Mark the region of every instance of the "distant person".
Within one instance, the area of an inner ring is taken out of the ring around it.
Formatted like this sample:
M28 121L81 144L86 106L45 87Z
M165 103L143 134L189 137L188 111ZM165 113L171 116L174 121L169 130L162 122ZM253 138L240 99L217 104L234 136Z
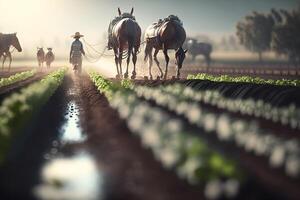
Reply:
M45 61L48 69L49 68L50 68L51 63L54 61L55 57L53 51L52 53L52 48L47 48L48 51L45 56Z
M43 64L45 60L45 53L42 46L41 48L37 47L37 48L37 57L38 65L39 67L43 67Z
M77 72L81 73L82 67L82 54L85 55L85 52L83 48L83 45L79 39L84 36L79 33L80 32L76 32L75 35L71 36L76 40L72 43L71 47L70 56L70 62L73 66L73 70L77 71Z

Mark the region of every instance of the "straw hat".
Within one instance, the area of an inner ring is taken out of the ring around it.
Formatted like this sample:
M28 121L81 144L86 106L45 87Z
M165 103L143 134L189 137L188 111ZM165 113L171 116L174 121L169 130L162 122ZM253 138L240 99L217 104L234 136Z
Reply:
M85 35L81 35L80 32L76 32L75 35L72 35L73 38L79 38L84 36Z

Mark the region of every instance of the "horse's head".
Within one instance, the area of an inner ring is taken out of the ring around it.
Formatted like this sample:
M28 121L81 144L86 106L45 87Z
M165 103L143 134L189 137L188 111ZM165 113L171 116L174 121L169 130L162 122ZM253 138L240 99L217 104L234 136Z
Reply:
M134 18L133 14L134 9L133 6L130 13L122 13L119 7L118 10L119 17L124 18L130 18L135 20L135 16Z
M185 48L185 50L181 47L177 49L175 54L176 62L178 66L179 70L181 68L184 60L186 56L185 55L187 51Z
M13 33L11 39L11 45L15 47L18 51L18 52L22 52L22 49L18 39L16 35L18 33Z

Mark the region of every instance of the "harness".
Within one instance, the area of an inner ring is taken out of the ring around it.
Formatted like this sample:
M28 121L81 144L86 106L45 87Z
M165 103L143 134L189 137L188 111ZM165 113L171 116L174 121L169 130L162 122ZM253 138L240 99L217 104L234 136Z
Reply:
M173 15L169 15L168 17L163 19L164 20L159 19L158 22L152 23L154 31L153 36L146 38L147 42L152 42L156 45L160 47L162 46L162 44L161 40L159 36L159 33L163 25L168 22L175 21L176 21L182 25L182 23L180 19L177 16Z

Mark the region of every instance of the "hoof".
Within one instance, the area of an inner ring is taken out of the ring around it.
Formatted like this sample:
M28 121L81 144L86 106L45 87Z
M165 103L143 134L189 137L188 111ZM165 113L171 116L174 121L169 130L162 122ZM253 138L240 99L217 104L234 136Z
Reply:
M176 79L175 76L171 76L173 77L170 79L175 80Z
M144 76L144 80L148 80L148 76Z
M129 78L128 77L128 73L125 73L124 76L125 79Z
M118 74L117 76L116 74L116 79L121 79L122 77L122 76Z
M162 77L161 76L157 76L156 80L160 80Z
M137 76L133 75L132 74L131 79L135 79L136 77Z

